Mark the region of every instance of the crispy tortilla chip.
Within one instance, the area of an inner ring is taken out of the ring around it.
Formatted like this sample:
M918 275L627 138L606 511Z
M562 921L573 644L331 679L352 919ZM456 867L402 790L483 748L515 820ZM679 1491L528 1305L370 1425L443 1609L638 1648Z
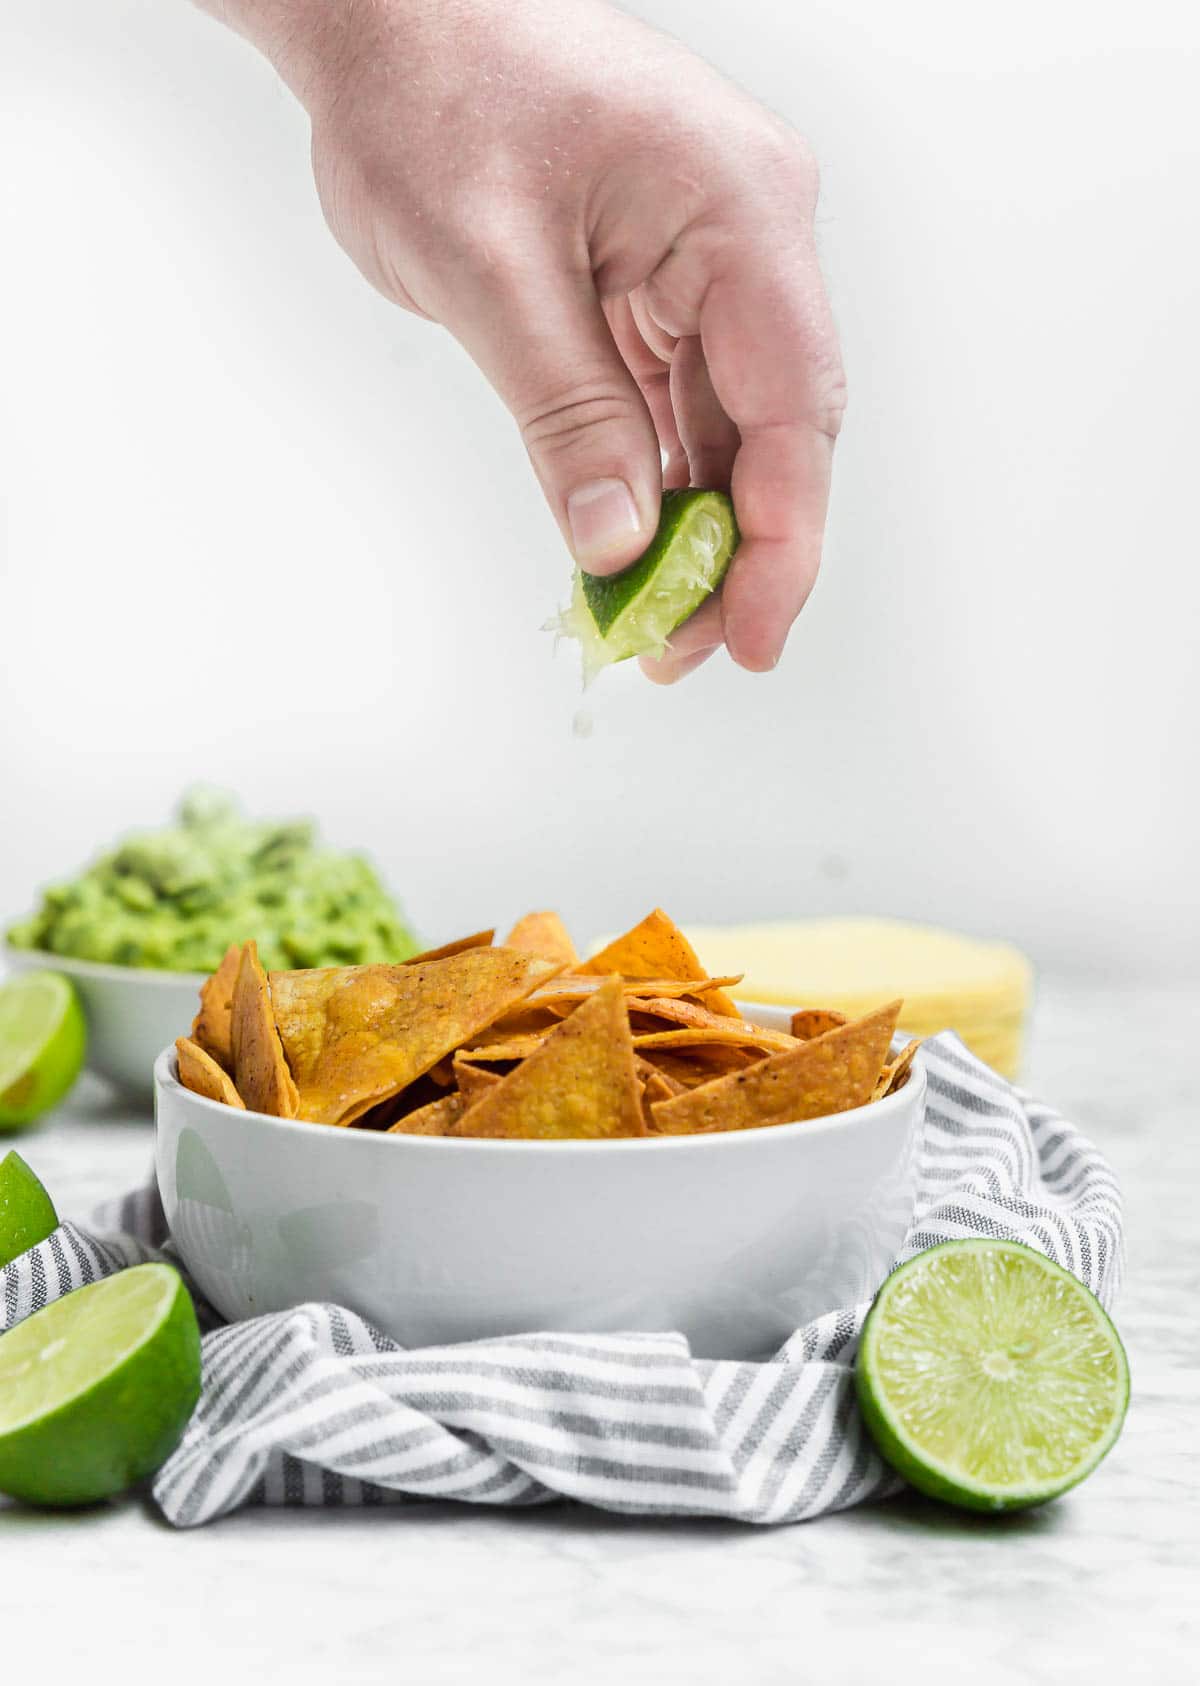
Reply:
M512 1072L473 1103L461 1121L460 1135L545 1140L639 1136L646 1134L631 1040L619 978L612 978L607 986L582 1004Z
M646 1060L665 1073L679 1084L681 1092L690 1090L726 1072L745 1069L746 1065L766 1057L758 1051L724 1045L710 1045L677 1052L659 1049L637 1050L637 1057Z
M502 1081L504 1073L484 1066L474 1064L472 1060L456 1055L454 1062L454 1071L458 1089L469 1106L481 1093Z
M468 1039L478 1035L554 973L553 963L503 948L479 947L421 965L381 965L272 973L271 989L279 1030L299 1091L300 1116L314 1122L343 1125L407 1086Z
M687 1027L636 1033L633 1038L635 1047L639 1052L656 1049L684 1050L726 1046L783 1054L801 1045L786 1033L763 1029L744 1021L736 1021L733 1025L698 1027Z
M868 1102L888 1052L901 1004L897 1000L858 1021L835 1028L784 1053L777 1054L741 1072L733 1073L653 1107L658 1130L671 1134L733 1130L812 1119L847 1110Z
M671 1080L664 1073L652 1070L649 1076L643 1080L641 1090L641 1105L647 1133L659 1133L653 1114L653 1107L658 1103L671 1098L676 1091Z
M683 1028L723 1033L724 1039L779 1052L794 1045L797 1039L787 1033L756 1026L740 1018L731 1019L693 1002L676 999L648 998L628 1002L631 1018L661 1021Z
M622 979L622 987L628 1008L632 1010L642 998L689 999L695 1004L701 1004L707 991L739 980L735 977L694 980L660 979ZM589 977L564 972L531 996L531 1004L564 1018L581 1001L596 993L607 980L602 977Z
M809 1040L848 1022L846 1015L831 1009L809 1008L800 1010L792 1015L791 1030L794 1037L805 1040Z
M656 1093L655 1098L667 1098L671 1095L685 1092L688 1086L669 1072L640 1054L635 1053L635 1069L639 1078L645 1086L653 1079L661 1079L667 1094L660 1095Z
M568 967L577 966L579 955L563 922L556 912L531 912L518 920L504 941L504 946L539 955Z
M420 965L431 961L454 957L455 955L478 948L488 947L492 945L495 933L493 928L469 935L413 956L402 964L410 966Z
M267 979L258 957L256 943L249 940L242 949L232 1003L231 1037L235 1086L248 1109L286 1118L299 1117L297 1089L287 1063L275 1019Z
M877 1081L871 1098L875 1100L892 1093L904 1086L907 1081L912 1062L922 1040L918 1038L909 1042L893 1062L884 1066Z
M245 1110L245 1105L228 1074L206 1050L190 1039L180 1038L175 1042L179 1082L194 1093L237 1109Z
M451 1135L457 1133L456 1126L466 1109L467 1103L463 1095L457 1092L451 1092L443 1097L401 1117L389 1127L386 1133L413 1135Z
M464 1051L473 1062L484 1064L518 1062L540 1047L556 1026L544 1031L526 1033L522 1035L513 1035L494 1041L485 1038Z
M656 909L635 927L616 939L579 969L586 974L599 975L616 972L627 978L668 978L682 980L701 980L707 976L685 936L661 909ZM736 1003L718 988L711 987L703 991L702 1000L714 1011L729 1017L740 1017Z
M232 1000L241 958L241 944L231 944L215 971L200 988L200 1008L192 1024L192 1039L228 1073L233 1070L232 1031Z

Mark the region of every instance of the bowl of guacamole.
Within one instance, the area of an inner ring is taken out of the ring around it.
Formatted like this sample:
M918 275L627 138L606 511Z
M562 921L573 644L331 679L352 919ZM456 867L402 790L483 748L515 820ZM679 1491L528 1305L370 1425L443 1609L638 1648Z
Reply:
M420 947L400 910L365 856L324 845L311 819L253 820L225 793L200 789L187 793L170 825L131 833L72 877L46 887L34 912L7 928L4 958L10 970L51 967L72 977L89 1019L89 1065L126 1089L149 1093L154 1057L193 1016L199 983L216 968L230 943L254 939L267 970L404 961Z

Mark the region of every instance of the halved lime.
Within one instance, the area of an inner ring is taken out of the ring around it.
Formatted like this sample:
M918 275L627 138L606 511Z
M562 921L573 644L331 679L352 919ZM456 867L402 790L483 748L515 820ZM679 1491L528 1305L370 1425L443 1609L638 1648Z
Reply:
M44 1187L33 1171L15 1151L9 1151L0 1160L0 1269L45 1239L59 1226L56 1211Z
M640 558L618 574L602 577L576 570L571 605L550 628L581 643L585 682L606 665L638 655L662 656L671 634L719 587L740 540L732 503L724 492L689 489L664 492L656 536Z
M86 1028L82 1008L69 980L54 971L33 971L0 984L0 1130L11 1130L30 1124L60 1101L73 1085L83 1065L86 1046Z
M1032 1248L1009 1240L956 1240L932 1247L895 1271L882 1287L866 1320L859 1348L857 1378L859 1403L881 1455L913 1486L931 1496L975 1510L998 1511L1028 1507L1056 1497L1091 1473L1119 1436L1129 1398L1129 1372L1124 1350L1112 1322L1093 1294L1077 1279Z
M167 1265L152 1263L134 1267L75 1291L27 1318L0 1338L0 1492L42 1506L75 1506L114 1496L157 1469L178 1443L200 1393L200 1335L192 1303L179 1275Z

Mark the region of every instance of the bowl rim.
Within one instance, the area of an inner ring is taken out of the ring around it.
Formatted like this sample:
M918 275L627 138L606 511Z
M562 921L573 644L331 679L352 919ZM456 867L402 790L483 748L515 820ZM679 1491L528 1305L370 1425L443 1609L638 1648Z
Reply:
M250 1110L241 1112L185 1088L178 1079L174 1044L163 1049L154 1063L155 1127L159 1126L157 1101L161 1093L181 1094L187 1102L259 1130L263 1125L283 1135L312 1139L314 1129L364 1143L391 1142L390 1153L398 1142L411 1151L497 1153L506 1155L593 1154L664 1152L746 1151L746 1143L789 1140L798 1133L826 1135L852 1131L868 1120L879 1123L912 1104L920 1114L925 1098L928 1078L921 1049L914 1057L906 1083L894 1093L852 1109L809 1120L706 1134L553 1141L426 1136L322 1126L301 1119L285 1119ZM903 1047L912 1039L900 1031L893 1040ZM769 1004L739 1003L746 1009Z
M6 962L15 961L19 969L35 969L58 970L98 981L126 982L135 979L154 983L187 985L197 993L210 974L206 972L187 972L99 962L58 954L52 951L18 946L5 940L0 947L0 951Z

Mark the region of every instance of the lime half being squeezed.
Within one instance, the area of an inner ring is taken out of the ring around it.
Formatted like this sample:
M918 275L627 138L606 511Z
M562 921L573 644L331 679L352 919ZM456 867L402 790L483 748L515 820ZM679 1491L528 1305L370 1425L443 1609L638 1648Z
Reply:
M570 606L548 629L577 640L581 647L585 685L605 666L639 655L662 656L672 635L720 585L740 540L732 503L726 493L699 489L665 491L657 532L644 554L621 573L601 577L576 570Z

